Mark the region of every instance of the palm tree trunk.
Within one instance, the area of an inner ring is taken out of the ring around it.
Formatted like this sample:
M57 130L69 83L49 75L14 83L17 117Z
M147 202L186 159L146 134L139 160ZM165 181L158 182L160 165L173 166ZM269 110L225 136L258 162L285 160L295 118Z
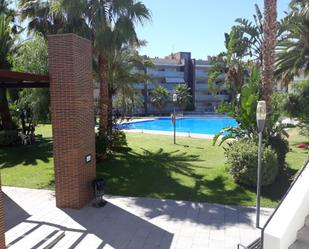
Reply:
M100 90L100 97L99 104L100 116L100 120L99 122L100 126L99 130L102 134L110 132L109 131L109 115L111 111L109 110L110 108L109 88L108 83L108 64L107 59L101 56L99 58L99 70Z
M264 17L265 17L263 26L264 30L264 41L262 51L263 56L262 69L262 99L266 101L267 109L267 114L271 113L272 109L272 98L273 86L274 72L275 56L275 52L277 32L277 0L264 0L264 12L265 10Z
M149 82L145 82L144 85L144 114L147 115L148 115L148 85L147 83ZM145 66L144 71L144 75L146 76L147 74L147 70Z
M6 94L6 89L4 88L0 88L0 118L1 116L2 125L3 129L8 130L14 129L13 128L13 123L12 118L10 113L7 99Z
M127 114L126 106L125 99L125 95L122 89L122 104L121 102L122 110L122 115L124 118Z
M108 125L107 130L110 135L112 133L113 123L113 113L112 100L112 96L114 95L112 95L110 90L108 90Z
M147 115L148 115L148 88L147 83L144 83L144 114Z

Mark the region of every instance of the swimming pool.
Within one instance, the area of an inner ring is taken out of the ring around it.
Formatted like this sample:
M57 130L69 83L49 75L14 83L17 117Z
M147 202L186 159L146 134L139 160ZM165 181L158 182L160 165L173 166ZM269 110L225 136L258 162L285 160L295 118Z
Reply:
M176 124L176 128L177 132L180 132L196 134L205 134L214 135L218 133L221 129L228 126L232 126L237 127L238 125L235 119L226 117L222 118L210 117L206 117L204 118L177 118ZM141 121L126 123L121 125L121 128L127 130L142 130L165 131L173 131L173 125L170 118L157 118L153 120Z

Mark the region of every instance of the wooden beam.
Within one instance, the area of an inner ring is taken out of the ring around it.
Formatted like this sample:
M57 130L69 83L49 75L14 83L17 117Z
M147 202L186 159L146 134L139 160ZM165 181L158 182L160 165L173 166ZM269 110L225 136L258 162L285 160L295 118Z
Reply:
M14 72L6 70L0 70L0 88L48 88L49 86L49 76L45 75L41 75L26 73Z
M42 75L26 73L15 72L6 70L0 70L0 80L2 79L6 79L22 81L34 81L39 82L43 81L45 82L49 82L49 76L47 75Z
M0 88L49 88L49 82L0 82Z

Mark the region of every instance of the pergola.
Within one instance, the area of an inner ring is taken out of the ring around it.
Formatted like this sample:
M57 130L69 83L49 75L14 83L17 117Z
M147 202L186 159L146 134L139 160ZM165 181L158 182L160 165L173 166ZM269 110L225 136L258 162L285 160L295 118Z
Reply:
M16 72L5 70L0 70L0 88L49 88L50 84L49 83L49 76L45 75L41 75L26 73Z

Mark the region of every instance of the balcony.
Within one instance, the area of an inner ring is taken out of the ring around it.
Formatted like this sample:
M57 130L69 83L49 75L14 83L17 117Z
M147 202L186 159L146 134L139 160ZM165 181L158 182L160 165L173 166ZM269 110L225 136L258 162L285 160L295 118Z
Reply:
M198 79L204 79L208 78L208 72L202 71L196 71L195 73L195 77Z
M196 91L201 90L207 90L208 88L208 83L204 82L199 82L201 83L197 82L196 81L195 86Z
M163 71L149 70L148 72L148 76L149 75L156 78L169 78L167 77L176 78L184 78L184 72L174 71Z
M137 89L144 89L144 83L134 83L134 88Z
M195 96L195 100L198 101L225 101L229 100L230 96L228 95L214 95L216 96L210 95L201 95L199 94Z

